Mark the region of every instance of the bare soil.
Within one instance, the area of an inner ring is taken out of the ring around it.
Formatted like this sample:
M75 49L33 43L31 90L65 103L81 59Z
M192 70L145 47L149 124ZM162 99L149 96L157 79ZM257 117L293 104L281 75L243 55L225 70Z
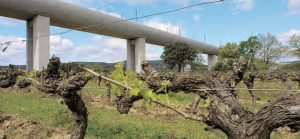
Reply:
M30 121L23 118L19 116L11 115L5 113L0 111L0 139L11 139L9 138L18 139L42 139L46 138L57 139L66 139L70 138L70 135L65 131L66 130L53 128L46 126L34 121Z

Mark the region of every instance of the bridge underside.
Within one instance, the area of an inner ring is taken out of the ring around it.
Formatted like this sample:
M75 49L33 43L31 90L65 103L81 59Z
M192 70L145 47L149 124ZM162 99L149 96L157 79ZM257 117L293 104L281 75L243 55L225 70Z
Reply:
M167 44L175 43L177 42L184 43L191 47L200 49L202 53L210 55L216 55L218 52L218 48L212 45L194 40L181 36L149 27L129 21L115 22L123 20L123 19L115 17L67 3L57 0L0 0L0 16L3 16L27 21L27 39L29 40L27 43L27 69L29 70L33 69L37 70L41 70L46 67L50 54L50 45L49 41L50 29L49 30L50 25L76 30L114 37L128 40L128 68L140 72L139 64L145 59L145 43L163 46ZM209 65L212 65L215 61L215 56L209 56L208 61ZM90 28L81 28L87 26ZM107 23L116 22L112 24ZM90 27L92 25L98 25L95 26Z
M30 20L27 20L27 41L26 52L27 64L26 68L28 71L32 70L41 71L47 68L47 65L49 61L50 53L50 19L51 18L39 15ZM146 60L146 39L144 38L138 38L134 39L128 39L127 42L127 68L134 71L138 73L142 72L141 66L142 62ZM208 55L208 70L211 70L213 65L216 63L216 55Z

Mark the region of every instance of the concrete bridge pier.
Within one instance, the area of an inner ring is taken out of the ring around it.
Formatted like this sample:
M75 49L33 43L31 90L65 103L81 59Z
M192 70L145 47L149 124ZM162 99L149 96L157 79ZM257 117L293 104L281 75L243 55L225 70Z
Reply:
M211 71L213 67L216 63L217 62L217 58L216 55L214 55L208 54L208 71Z
M27 71L33 70L40 71L44 69L42 68L46 68L49 61L50 53L50 35L49 37L50 31L50 18L44 16L38 15L33 18L34 19L28 20L27 21L27 43L26 50L27 64L27 68L26 66Z
M136 38L138 39L127 40L127 68L128 70L132 70L136 72L137 73L141 73L142 71L142 70L141 66L142 62L146 60L146 42L145 38Z

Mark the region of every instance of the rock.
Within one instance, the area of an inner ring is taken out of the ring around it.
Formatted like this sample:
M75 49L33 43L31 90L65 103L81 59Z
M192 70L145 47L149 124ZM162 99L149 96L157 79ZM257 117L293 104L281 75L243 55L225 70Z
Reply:
M27 79L22 79L24 80L20 80L17 84L18 87L22 89L23 88L25 88L31 85L31 80Z
M0 130L0 139L6 139L7 138L4 131L1 129Z
M9 127L10 123L9 121L2 126L6 127Z

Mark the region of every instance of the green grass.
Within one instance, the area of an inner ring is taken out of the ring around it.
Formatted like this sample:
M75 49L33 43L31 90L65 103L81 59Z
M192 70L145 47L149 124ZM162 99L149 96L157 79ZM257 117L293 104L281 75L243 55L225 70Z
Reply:
M157 119L144 117L136 115L121 115L116 112L107 110L99 109L89 109L90 117L90 125L89 123L87 138L117 139L123 138L126 139L140 139L145 138L158 139L163 138L161 139L170 138L207 138L205 139L221 138L225 136L219 136L211 132L204 131L205 125L197 123L198 122L184 120L172 121Z
M253 91L255 96L259 97L262 100L257 101L256 105L255 106L255 110L258 110L265 106L267 103L285 95L287 95L287 92L281 91ZM263 89L261 88L268 89L281 89L285 90L289 89L286 87L290 85L291 89L297 90L297 84L294 82L289 82L283 83L276 81L269 82L265 82L255 81L255 83L254 88ZM251 97L248 91L244 91L237 91L240 99L240 101L245 107L250 108L252 105ZM238 87L239 88L248 88L243 84L239 84Z
M69 111L65 105L61 105L58 100L51 97L45 98L45 96L34 94L36 95L32 95L17 93L19 94L6 92L7 93L1 93L0 96L0 102L1 102L0 106L0 110L11 114L15 114L20 115L28 119L37 121L41 121L45 124L56 127L67 128L71 125L67 124L72 121L71 115ZM59 119L61 119L66 119L63 121Z
M86 138L89 139L142 139L164 139L175 138L182 139L180 138L197 139L213 139L226 138L225 134L220 131L205 131L206 124L188 120L167 120L164 118L152 118L142 115L131 114L127 115L121 115L115 111L92 107L88 107L89 117L89 123ZM0 110L12 114L17 114L29 120L34 120L53 127L62 128L68 130L72 129L73 120L71 115L66 106L61 104L58 97L45 95L44 93L34 92L29 93L2 91L0 89ZM281 92L265 92L261 91L254 93L263 100L257 102L255 109L258 110L270 101L285 94ZM192 102L193 97L182 93L176 94L169 94L170 102L177 105L186 105ZM106 90L92 89L97 86L97 82L89 82L88 87L92 87L89 89L84 89L84 93L88 92L93 95L106 96ZM293 139L300 139L300 137L286 132L277 132L272 134L272 139L278 139L282 138ZM245 91L238 92L238 93L242 103L244 106L249 108L251 105L251 101L249 93ZM263 83L259 83L255 85L255 88L264 88L265 85L269 88L283 88L282 83L275 82ZM246 88L242 83L239 88ZM297 85L294 83L293 87Z
M179 120L175 121L152 118L132 114L126 115L121 115L115 111L89 107L88 112L89 110L89 123L86 138L97 139L95 138L108 139L139 139L144 138L155 139L164 138L187 138L208 139L223 138L226 136L219 131L213 132L208 132L203 129L207 126L194 121L186 120ZM27 119L39 121L40 122L55 127L65 128L71 131L72 123L72 118L65 105L60 104L56 97L46 97L37 93L23 94L20 92L16 93L0 92L0 110L4 111L11 114L17 114Z

